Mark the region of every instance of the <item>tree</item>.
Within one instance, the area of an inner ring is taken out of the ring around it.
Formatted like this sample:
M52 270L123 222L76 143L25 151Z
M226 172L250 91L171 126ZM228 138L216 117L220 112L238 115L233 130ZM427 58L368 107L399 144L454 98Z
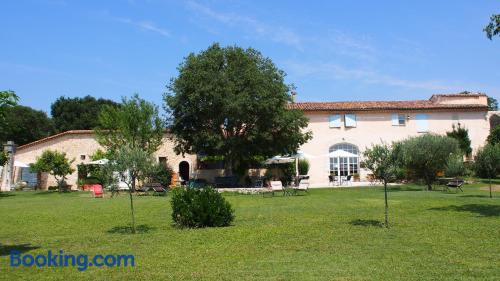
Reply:
M445 132L448 137L456 139L458 141L460 149L461 150L463 155L468 156L472 153L471 142L470 137L469 139L468 131L467 129L462 127L461 127L459 123L456 127L454 123L452 126L452 131L450 132Z
M488 144L479 150L476 155L474 167L477 175L481 177L489 178L489 184L490 198L492 198L491 179L495 178L500 169L500 142L494 145Z
M432 190L432 184L436 177L437 173L446 169L448 160L450 155L460 152L458 143L455 139L444 136L432 134L426 134L416 137L412 137L405 140L398 144L398 160L403 164L405 168L409 170L412 176L423 179L429 190Z
M24 106L14 106L6 109L4 121L0 125L0 139L5 141L10 140L14 141L17 145L23 145L48 136L54 132L54 129L52 121L45 112L32 109L32 108Z
M0 91L0 119L3 119L6 108L17 105L19 98L15 93L16 92L8 90L6 91Z
M132 233L136 233L133 199L132 192L135 191L136 183L139 180L143 180L150 172L153 166L154 161L148 152L139 148L126 145L117 150L116 152L113 166L115 171L119 172L122 180L124 182L128 185L130 202L131 214Z
M365 167L373 173L374 177L384 182L385 217L385 225L388 229L389 225L388 220L388 207L387 184L395 180L398 174L398 163L396 153L394 153L392 147L384 143L382 144L374 145L370 148L366 149L363 154Z
M500 125L498 125L492 130L487 138L487 143L492 145L496 145L496 144L500 143Z
M63 96L57 99L51 106L51 114L53 118L56 130L60 132L71 130L78 130L93 129L97 124L99 114L105 105L106 106L117 107L118 105L113 101L101 98L97 99L88 95L82 98L77 97L75 98L68 98Z
M8 160L8 156L4 151L0 151L0 166L3 166Z
M112 154L120 148L127 145L134 149L141 149L145 151L150 155L157 151L163 140L163 136L165 132L165 128L164 124L159 116L159 111L157 106L142 99L136 94L131 99L123 98L120 106L105 106L99 116L98 121L98 125L95 130L98 142L110 153Z
M490 17L490 22L483 30L488 38L488 39L492 40L492 38L500 33L500 14L495 14Z
M189 54L178 68L180 74L171 81L164 97L166 110L170 114L169 123L175 145L175 150L178 154L191 153L199 153L210 156L223 156L226 175L232 175L234 170L241 170L255 159L295 153L299 146L310 140L311 132L303 132L309 122L300 110L287 109L287 104L292 101L289 92L292 86L284 84L285 73L277 68L269 58L263 57L261 53L251 48L245 49L238 47L221 47L216 43L198 54Z
M47 172L53 176L54 176L58 186L58 190L61 192L64 186L65 181L67 175L72 174L75 170L70 166L74 161L74 159L70 161L66 158L66 154L61 152L49 150L45 150L40 157L37 157L36 162L30 165L30 169L35 172Z

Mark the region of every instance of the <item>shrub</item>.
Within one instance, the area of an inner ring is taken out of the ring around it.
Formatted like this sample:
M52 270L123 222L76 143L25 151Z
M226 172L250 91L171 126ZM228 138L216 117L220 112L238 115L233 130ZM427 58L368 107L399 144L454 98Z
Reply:
M229 226L234 218L234 212L230 205L221 194L211 187L201 189L187 188L175 188L172 193L172 217L175 224L181 227L197 228L206 227L216 227Z
M310 167L308 160L304 159L300 159L298 163L298 168L300 176L301 175L307 175Z
M152 182L161 183L163 187L168 188L171 184L172 177L173 173L173 171L170 167L170 166L162 164L155 164L152 168L148 173L147 178L149 182Z
M447 162L447 166L445 172L445 176L448 177L458 177L465 176L467 172L467 170L463 161L463 156L458 154L452 154L449 158Z

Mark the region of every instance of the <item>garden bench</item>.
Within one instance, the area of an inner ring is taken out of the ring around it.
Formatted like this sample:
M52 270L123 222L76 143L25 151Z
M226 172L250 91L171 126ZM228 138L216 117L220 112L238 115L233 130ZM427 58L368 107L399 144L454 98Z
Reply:
M464 183L464 180L462 179L456 179L449 181L446 185L446 187L447 191L450 187L452 188L456 188L456 193L459 190L463 192L463 190L461 188L461 187Z
M144 192L153 191L153 195L163 196L166 195L167 191L162 185L161 183L147 183L143 185L142 189L146 190Z

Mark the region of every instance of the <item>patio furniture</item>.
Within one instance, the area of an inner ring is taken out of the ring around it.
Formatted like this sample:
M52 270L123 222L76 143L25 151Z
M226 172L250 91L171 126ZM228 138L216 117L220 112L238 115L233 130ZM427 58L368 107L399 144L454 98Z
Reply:
M164 196L167 194L167 190L163 187L161 183L155 182L151 183L148 183L144 184L142 188L146 193L146 194L150 191L151 191L154 193L151 195L156 196Z
M329 180L329 186L331 184L333 186L335 181L335 177L332 175L330 175L328 176Z
M347 186L348 185L352 185L352 175L347 175L349 176L346 176L344 181L342 182L345 182Z
M458 192L458 190L463 191L461 188L461 187L464 183L464 180L462 179L458 179L458 178L448 182L445 189L448 190L449 190L450 186L451 188L455 188L455 191Z
M283 196L285 196L285 190L283 186L281 181L270 181L270 185L269 189L265 192L262 194L271 193L273 197L274 195L275 194L273 193L282 191L283 192Z
M308 193L309 185L309 180L307 179L302 179L301 181L300 179L299 185L297 187L293 187L294 192L296 195L299 191L303 191L307 193Z
M103 198L103 190L102 185L97 184L93 184L95 185L92 185L92 194L94 198Z

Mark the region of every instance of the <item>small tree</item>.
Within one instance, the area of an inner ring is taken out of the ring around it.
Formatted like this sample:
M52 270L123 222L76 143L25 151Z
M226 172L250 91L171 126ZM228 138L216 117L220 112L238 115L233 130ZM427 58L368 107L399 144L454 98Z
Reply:
M389 228L388 217L388 207L387 184L395 180L398 174L398 167L397 163L396 155L393 151L392 147L384 143L382 144L374 145L370 148L366 149L363 154L365 167L373 173L374 177L382 181L383 181L384 187L385 213L385 226Z
M398 146L398 159L410 173L412 176L423 179L429 190L432 190L432 184L436 178L438 172L446 170L447 162L451 154L460 152L458 143L455 139L444 136L432 134L426 134L416 137L411 137L401 142Z
M66 154L62 152L55 151L49 150L45 150L39 158L38 156L36 162L30 165L30 170L37 172L47 172L53 176L54 176L58 186L58 190L61 192L64 186L66 180L66 176L73 173L76 170L71 167L71 165L74 161L74 159L70 161L66 158Z
M495 145L488 144L479 150L475 158L475 163L474 167L475 167L476 174L482 177L485 177L489 179L489 184L490 198L492 198L492 192L491 179L495 178L500 169L500 143Z
M298 162L298 166L299 174L302 175L307 175L309 171L310 165L308 160L306 159L300 159Z
M97 140L108 152L112 154L120 148L125 146L129 146L134 149L139 149L144 151L151 155L159 148L162 143L165 129L164 125L159 115L159 111L157 106L142 99L136 94L131 99L123 98L122 103L118 107L108 105L104 107L99 116L99 123L96 129Z
M139 148L135 148L128 146L124 146L116 151L113 167L115 171L119 172L122 181L126 183L129 188L130 205L132 222L131 224L132 228L132 233L136 233L133 199L132 192L135 191L137 181L142 180L148 175L151 170L154 161L149 153Z
M471 141L468 134L468 129L461 127L459 123L456 127L454 123L452 126L452 131L446 133L447 136L455 139L458 141L460 149L461 150L463 155L468 156L471 154L472 150L471 145Z
M464 163L462 154L451 154L447 162L447 167L445 171L445 176L448 177L458 177L463 176L465 175L467 170Z
M496 144L500 143L500 125L497 125L496 127L492 129L487 139L487 143L492 145L496 145Z

